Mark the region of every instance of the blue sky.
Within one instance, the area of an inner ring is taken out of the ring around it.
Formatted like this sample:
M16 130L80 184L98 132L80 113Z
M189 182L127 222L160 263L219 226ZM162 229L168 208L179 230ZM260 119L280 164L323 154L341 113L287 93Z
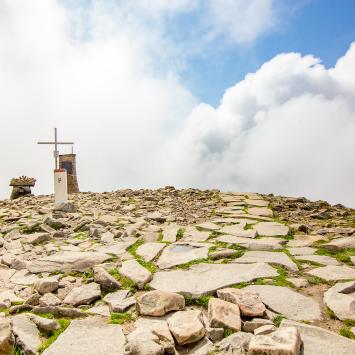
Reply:
M210 52L206 55L200 55L189 57L187 68L182 74L182 80L189 89L203 101L216 106L219 102L226 88L243 79L247 73L254 72L265 62L282 52L299 52L304 55L311 54L320 58L326 67L333 67L337 59L343 55L349 47L350 43L355 40L355 0L316 0L298 1L299 5L297 9L293 8L293 2L284 1L280 23L276 30L259 38L251 45L242 46L235 44L220 46L218 51ZM187 22L192 19L187 16L181 23L188 26Z

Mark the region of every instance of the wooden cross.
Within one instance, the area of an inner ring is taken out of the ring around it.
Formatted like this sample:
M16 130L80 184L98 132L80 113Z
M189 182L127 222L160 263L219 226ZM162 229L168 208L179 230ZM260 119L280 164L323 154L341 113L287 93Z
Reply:
M48 145L46 144L53 145L53 143L55 147L54 154L55 166L55 170L58 169L58 155L59 157L58 145L74 145L74 143L72 142L58 142L57 137L57 128L55 128L54 131L54 142L37 142L37 144L43 144Z

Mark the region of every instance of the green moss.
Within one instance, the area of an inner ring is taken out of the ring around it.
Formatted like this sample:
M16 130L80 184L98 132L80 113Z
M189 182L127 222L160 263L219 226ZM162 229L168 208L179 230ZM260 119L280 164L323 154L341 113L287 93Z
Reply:
M182 264L175 267L177 268L185 270L189 269L192 265L203 263L213 263L213 261L207 258L203 258L199 259L196 259L187 263Z
M131 314L133 313L129 313L125 312L126 313L111 313L111 318L110 323L113 324L122 324L128 321L132 321L136 318Z
M283 319L287 319L286 318L284 315L280 314L278 315L276 315L273 319L274 325L277 327L279 327Z
M27 225L23 226L20 227L20 232L23 234L30 234L35 233L40 231L40 223L37 223L30 226Z
M185 303L187 306L196 305L200 306L206 309L208 308L208 306L209 300L213 297L210 295L205 295L207 296L202 296L198 298L194 298L186 296L185 297Z
M323 279L319 277L315 276L312 276L308 277L308 282L313 285L315 285L327 283L326 280Z
M347 319L346 318L343 322L346 326L350 327L354 327L355 325L355 320Z
M176 239L177 241L181 239L183 237L185 230L186 229L180 228L179 228L177 232Z
M74 234L73 238L76 239L80 240L87 239L89 236L89 232L87 231L82 231L84 232L79 232Z
M137 288L134 282L130 279L124 276L120 275L120 279L119 280L123 289L125 289L129 290L133 293L135 293L137 290Z
M337 319L336 315L335 314L330 308L326 307L325 308L325 313L329 318L333 319Z
M276 268L279 275L275 277L271 278L273 279L273 285L276 286L281 286L286 287L295 288L295 286L285 278L289 277L288 276L287 269L280 265L272 265Z
M65 331L65 329L69 326L71 321L67 319L59 319L58 322L60 326L60 328L54 331L42 344L38 350L40 354L41 353L46 349L58 338L61 333Z
M233 331L230 329L224 329L223 337L225 338L231 335L232 333L233 335Z
M23 355L23 352L19 349L17 345L16 344L11 353L11 355Z
M337 261L353 266L353 265L350 258L351 256L355 256L355 249L351 248L345 249L341 251L331 251L327 249L320 247L316 252L317 255L323 255L332 257L336 259Z
M340 329L339 334L341 335L348 338L355 340L355 336L352 332L350 328L346 326L344 326Z
M144 260L141 256L137 254L137 249L146 242L143 241L145 240L139 239L131 246L127 249L128 252L134 256L137 261L138 262L144 267L152 273L154 273L158 270L157 269L156 265L152 262Z

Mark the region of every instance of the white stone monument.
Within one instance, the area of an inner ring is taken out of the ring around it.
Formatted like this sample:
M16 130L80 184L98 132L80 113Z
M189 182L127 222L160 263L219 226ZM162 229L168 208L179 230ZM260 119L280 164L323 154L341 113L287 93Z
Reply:
M57 128L55 128L54 135L54 142L38 142L38 144L47 144L55 146L54 155L55 164L54 173L54 184L55 204L59 204L68 202L67 178L67 173L65 169L59 169L58 164L59 151L58 150L58 145L73 145L73 142L58 142L57 137Z

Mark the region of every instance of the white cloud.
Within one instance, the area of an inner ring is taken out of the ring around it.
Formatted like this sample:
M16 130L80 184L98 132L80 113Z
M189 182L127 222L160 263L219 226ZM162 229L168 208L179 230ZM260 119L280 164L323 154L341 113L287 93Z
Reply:
M355 172L353 153L355 149L355 82L353 74L355 65L355 44L333 69L325 69L317 58L291 53L277 56L227 91L217 109L200 102L180 84L176 68L180 51L167 35L168 17L188 11L193 12L202 2L154 2L153 15L143 14L142 7L131 11L132 2L93 1L93 7L64 7L54 0L7 0L0 2L0 160L1 164L0 197L8 196L10 191L7 185L11 178L23 174L38 178L36 193L52 192L52 153L50 147L36 146L36 141L49 139L55 126L59 127L60 139L73 140L77 143L79 183L82 190L109 190L128 187L155 187L167 184L280 193L318 198L355 205L354 188ZM219 21L230 35L238 42L227 20ZM242 37L254 39L241 31Z
M170 149L176 153L173 160L176 169L181 172L180 184L206 187L219 186L232 189L279 193L289 195L303 195L316 199L327 199L333 202L342 202L355 207L355 191L353 187L355 176L354 154L355 148L355 80L351 74L355 69L355 43L345 55L341 58L333 69L326 69L317 58L292 53L279 55L263 65L256 73L247 75L245 79L227 90L219 106L215 109L208 105L199 105L188 117L184 130L177 136Z

